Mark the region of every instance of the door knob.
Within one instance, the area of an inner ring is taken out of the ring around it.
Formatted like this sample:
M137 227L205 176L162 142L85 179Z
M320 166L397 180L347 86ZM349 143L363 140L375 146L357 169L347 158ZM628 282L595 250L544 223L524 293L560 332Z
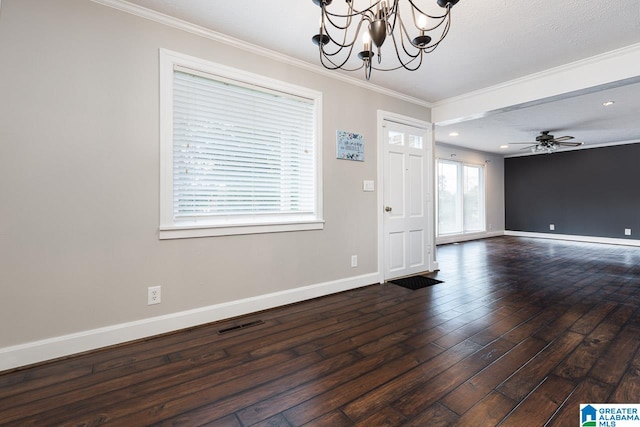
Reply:
M386 212L390 212L392 211L392 207L388 206L386 206L385 209Z

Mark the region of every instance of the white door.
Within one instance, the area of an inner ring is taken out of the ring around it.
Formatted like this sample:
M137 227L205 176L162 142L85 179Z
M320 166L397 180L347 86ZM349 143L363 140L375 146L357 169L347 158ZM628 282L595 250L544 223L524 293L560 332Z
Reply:
M431 142L428 130L405 125L384 120L383 127L384 150L383 155L383 234L384 270L385 280L418 273L429 270L430 246L429 224L430 216L428 209L428 188L430 169L428 160L431 156Z

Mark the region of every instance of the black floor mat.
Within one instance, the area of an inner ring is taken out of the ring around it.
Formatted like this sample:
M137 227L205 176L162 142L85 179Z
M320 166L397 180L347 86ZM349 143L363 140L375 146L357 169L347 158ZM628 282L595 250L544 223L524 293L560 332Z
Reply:
M423 276L419 275L415 275L417 276L412 276L398 279L394 279L388 282L404 287L408 289L415 290L420 289L440 283L443 283L443 281L438 280Z

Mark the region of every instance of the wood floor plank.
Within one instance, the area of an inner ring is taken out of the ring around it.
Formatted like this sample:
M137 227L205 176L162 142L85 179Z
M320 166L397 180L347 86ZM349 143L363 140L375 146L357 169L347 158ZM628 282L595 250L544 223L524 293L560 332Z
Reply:
M432 315L421 313L416 314L409 314L403 319L395 319L404 321L399 325L397 321L393 321L395 316L391 316L391 322L384 322L384 318L382 318L384 324L377 328L373 329L371 334L363 333L358 333L354 334L350 331L346 334L339 336L341 339L318 350L320 354L327 357L347 351L355 350L381 337L383 338L391 334L398 333L402 334L404 332L403 327L407 328L419 323L421 326L412 329L414 335L422 333L429 330L434 329L434 325L439 321L430 321ZM412 346L415 348L420 348L432 341L427 341L424 345ZM408 339L406 335L400 335Z
M458 414L464 414L473 406L480 401L505 380L514 372L530 360L546 346L545 342L534 337L529 337L517 346L495 361L489 366L462 384L442 399L441 402Z
M573 380L580 379L585 376L609 346L631 314L631 308L627 306L621 306L619 309L614 311L612 316L604 321L584 339L584 340L554 371L555 374L564 378Z
M489 426L495 426L513 410L518 403L498 392L493 391L488 394L460 418L455 424L455 426L464 427Z
M384 334L385 328L389 328L389 324L393 324L410 316L406 311L397 311L388 315L373 319L366 322L362 322L358 325L351 328L347 328L328 335L323 336L296 346L292 349L298 354L303 354L314 351L317 351L325 357L331 357L341 353L353 350L362 344L366 343L365 339L371 339L371 332L375 330L377 334Z
M538 307L533 306L531 307L526 307L518 311L495 323L469 338L480 345L484 345L498 338L504 334L538 314L542 310Z
M420 319L412 319L412 322L401 330L393 333L387 334L358 347L356 349L360 354L367 355L373 354L390 346L405 342L412 337L421 333L426 329L423 326L425 322ZM441 345L437 342L433 342L437 345ZM440 346L444 348L450 348L448 347ZM485 316L478 318L481 319Z
M412 418L422 412L427 408L435 403L452 390L513 348L514 344L505 340L496 340L448 369L422 385L411 390L392 403L392 407L408 418Z
M546 327L536 333L535 336L544 340L551 342L569 328L587 312L593 308L595 304L581 303L573 306L566 313Z
M557 365L561 361L584 339L583 335L568 331L561 336L540 352L523 367L519 370L499 387L499 391L514 400L519 401L536 388L544 379Z
M332 411L322 416L310 421L303 426L307 427L348 427L353 425L353 422L340 411L336 410L337 411Z
M430 426L445 427L453 425L458 420L458 416L447 408L440 404L436 403L409 421L402 424L405 427L419 427Z
M246 340L235 345L229 346L224 349L231 355L236 355L246 353L252 353L256 356L270 354L278 351L283 348L299 345L311 340L315 337L320 337L336 331L346 329L364 321L371 320L380 316L374 313L363 316L364 318L355 317L350 320L341 322L336 319L325 319L310 323L304 323L292 330L286 330L272 334L266 335L250 340Z
M579 414L580 404L589 403L599 403L608 402L607 398L612 390L612 386L600 383L588 378L578 384L571 396L567 399L549 422L548 426L561 427L574 425Z
M430 360L400 375L396 376L388 382L365 393L360 392L356 399L349 399L349 403L342 408L343 412L353 420L358 420L371 413L386 402L391 402L413 389L427 382L434 377L480 349L479 345L468 341L464 341ZM297 409L296 416L298 412L304 412L305 406Z
M600 357L588 375L592 378L608 384L617 384L630 364L640 344L639 336L640 338L640 327L633 324L627 324L611 343L604 355Z
M368 417L356 423L355 425L360 427L381 426L397 426L404 425L407 419L401 414L392 408L388 406L378 410Z
M295 406L284 412L287 419L293 424L298 425L303 424L326 413L338 409L346 403L400 375L411 370L414 365L422 366L439 357L441 353L434 357L439 350L432 345L428 345L422 349L413 350L404 357L393 360L381 366L375 371L375 375L362 375L338 386L315 396L300 404Z
M544 426L556 411L568 397L574 389L574 384L564 379L554 376L550 376L537 388L520 403L513 412L508 415L501 424L501 426L508 427L521 427L526 425L537 426Z
M527 338L557 319L565 313L566 313L570 306L566 304L559 304L543 308L541 312L537 313L536 315L525 322L518 325L503 335L504 338L517 344Z
M136 399L128 400L124 406L122 403L105 408L101 411L103 417L107 416L109 421L118 424L126 424L126 419L131 418L141 425L149 425L178 415L224 398L230 395L234 395L242 390L251 389L261 384L266 384L278 378L284 378L289 375L322 360L318 354L310 353L273 366L270 369L238 376L234 379L217 384L215 377L208 377L182 384L169 390L163 390L153 395L146 395ZM91 425L96 421L90 414L85 418L81 418L82 422ZM188 416L187 419L182 418L188 425L193 421Z
M618 307L618 304L611 302L605 302L605 303L595 307L594 310L589 311L579 319L571 326L570 330L587 336L611 311Z
M397 359L399 364L406 364L407 369L419 363L415 353L401 347L395 347L371 357L364 358L352 364L314 381L308 381L296 387L288 381L289 389L285 392L263 400L256 404L248 406L238 412L238 416L244 424L250 425L276 413L281 412L315 397L331 391L342 384L360 377L376 369L382 369L384 364L392 362ZM425 357L432 357L441 352L438 348L432 347L428 350L433 351Z
M608 401L612 403L634 403L640 401L640 350L638 350L628 369Z
M203 425L200 427L243 427L239 420L232 414L220 419L211 422Z
M0 386L0 412L2 407L15 406L19 402L26 402L25 396L33 393L37 393L40 389L66 382L78 378L88 377L93 373L92 363L71 361L68 363L58 362L49 366L44 366L42 369L34 368L28 371L21 371L3 376L0 376L2 383ZM29 399L32 401L36 399Z
M16 415L8 411L2 413L8 420L10 415L19 420L18 424L32 423L36 425L47 419L56 418L64 420L70 418L79 419L88 418L88 424L105 417L111 420L133 414L148 406L156 405L164 400L164 395L176 396L193 394L201 390L206 390L216 383L218 395L214 393L208 396L225 395L229 392L249 385L253 386L255 382L266 381L291 363L303 364L320 359L318 355L311 354L304 359L298 358L291 354L283 353L236 365L224 371L226 380L220 381L218 377L221 371L216 367L205 366L200 369L189 371L188 376L183 372L177 372L170 375L155 377L146 381L135 382L127 388L119 385L132 380L126 377L119 379L117 384L107 384L93 393L102 393L95 396L82 395L82 390L60 394L52 406L50 398L44 410L39 404L27 412L28 407L20 407ZM100 412L98 417L92 416L96 412Z

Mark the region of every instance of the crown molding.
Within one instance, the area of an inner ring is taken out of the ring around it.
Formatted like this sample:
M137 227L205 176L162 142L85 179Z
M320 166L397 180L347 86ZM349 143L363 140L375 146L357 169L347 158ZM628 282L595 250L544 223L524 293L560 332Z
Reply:
M352 77L344 75L304 61L293 58L275 51L260 47L198 25L155 11L130 3L124 0L90 0L90 1L155 22L239 49L299 68L324 76L401 100L426 108L432 108L432 103Z

